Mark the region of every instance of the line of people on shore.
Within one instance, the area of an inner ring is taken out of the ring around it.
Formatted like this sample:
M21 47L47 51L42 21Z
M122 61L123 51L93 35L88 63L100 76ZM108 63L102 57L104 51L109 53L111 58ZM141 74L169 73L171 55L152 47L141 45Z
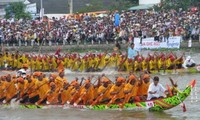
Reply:
M153 79L153 83L150 83L150 75L146 73L143 73L138 77L131 72L129 74L127 78L120 76L116 77L114 82L103 74L95 78L94 76L90 76L87 78L82 77L80 81L77 77L70 82L64 77L64 70L60 71L59 70L59 74L50 74L48 78L45 73L40 72L36 72L31 75L27 74L25 78L21 76L11 75L10 74L0 77L0 102L5 103L9 103L14 97L16 101L20 101L20 103L29 104L58 104L89 105L106 104L108 108L112 103L121 103L123 107L124 103L132 102L136 102L161 98L164 93L168 94L168 91L159 83L159 77L155 76Z

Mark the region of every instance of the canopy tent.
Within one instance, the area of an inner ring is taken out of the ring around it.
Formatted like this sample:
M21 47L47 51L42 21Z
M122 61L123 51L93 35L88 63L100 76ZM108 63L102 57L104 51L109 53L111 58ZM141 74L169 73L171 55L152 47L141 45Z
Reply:
M142 5L132 7L127 10L135 10L148 9L152 8L154 5L155 4L140 4Z

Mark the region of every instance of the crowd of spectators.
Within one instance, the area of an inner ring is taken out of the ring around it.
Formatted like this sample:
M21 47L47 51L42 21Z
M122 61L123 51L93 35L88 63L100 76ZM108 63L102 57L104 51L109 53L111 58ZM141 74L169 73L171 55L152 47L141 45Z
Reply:
M140 10L135 12L127 11L123 11L120 15L120 22L119 26L114 26L115 16L116 12L111 13L100 16L84 14L75 14L71 17L55 18L49 19L44 17L43 21L37 20L14 20L13 18L7 19L0 19L0 44L13 45L38 45L38 43L42 43L45 45L52 45L61 44L68 45L66 44L97 43L105 43L117 41L128 41L132 40L136 37L146 38L149 37L154 37L157 41L166 40L171 36L182 36L182 40L188 40L190 37L194 40L199 40L200 28L200 15L199 11L190 11L192 10L184 11L177 11L173 10L169 11L154 12L153 10Z

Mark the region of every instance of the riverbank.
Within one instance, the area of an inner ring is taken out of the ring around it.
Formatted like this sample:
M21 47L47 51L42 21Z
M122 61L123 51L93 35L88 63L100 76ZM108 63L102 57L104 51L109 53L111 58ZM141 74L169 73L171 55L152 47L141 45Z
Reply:
M47 53L56 51L59 48L57 47L61 47L62 48L62 52L90 52L88 51L94 52L98 51L99 52L107 50L109 51L113 51L113 49L115 46L115 44L82 44L80 45L66 45L44 46L7 46L9 47L5 46L2 48L7 51L17 51L30 52L34 52ZM193 42L191 48L188 47L188 42L182 42L179 50L186 51L190 50L195 51L199 51L200 49L200 42ZM166 48L161 48L163 49L155 49L151 51L163 51L170 50ZM126 44L122 44L121 47L122 51L125 51L127 47L127 45ZM171 51L175 51L178 49L170 49Z

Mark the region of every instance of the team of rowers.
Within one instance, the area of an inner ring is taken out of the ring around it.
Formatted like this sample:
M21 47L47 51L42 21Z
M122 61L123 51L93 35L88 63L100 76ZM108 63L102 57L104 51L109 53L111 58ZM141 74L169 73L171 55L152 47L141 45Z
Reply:
M44 54L46 55L24 54L20 54L19 52L13 53L3 52L5 53L0 54L0 66L1 68L12 69L21 69L23 64L27 64L32 71L56 71L64 69L69 69L72 71L78 71L82 72L84 71L89 72L100 71L105 69L106 68L114 68L119 71L142 71L146 70L150 71L152 70L171 69L181 68L184 61L183 58L183 54L179 57L172 53L161 53L163 52L158 53L150 54L146 57L143 56L138 54L134 59L128 59L126 54L122 54L114 52L112 54L108 54L107 52L96 54L90 53L83 56L77 53L69 54L68 53L61 55L52 55Z
M52 73L47 77L44 73L40 72L35 72L31 75L22 76L12 75L9 74L5 76L1 76L0 81L0 102L6 103L10 103L13 98L16 98L15 101L19 101L22 103L37 104L75 104L73 105L79 104L86 105L107 104L107 106L114 103L121 103L122 105L129 102L144 101L147 99L155 98L155 95L160 93L155 93L155 91L151 91L149 87L151 83L150 82L150 76L147 72L141 73L139 77L130 72L128 76L125 78L121 76L116 77L114 82L107 77L103 74L97 78L93 76L89 76L88 78L81 78L81 80L76 78L70 82L64 77L64 70L60 70L58 74ZM159 79L157 76L152 79L158 84ZM160 84L157 86L163 88L163 92L167 92ZM172 89L172 94L175 94ZM161 96L156 96L157 98ZM157 88L155 89L161 89Z

